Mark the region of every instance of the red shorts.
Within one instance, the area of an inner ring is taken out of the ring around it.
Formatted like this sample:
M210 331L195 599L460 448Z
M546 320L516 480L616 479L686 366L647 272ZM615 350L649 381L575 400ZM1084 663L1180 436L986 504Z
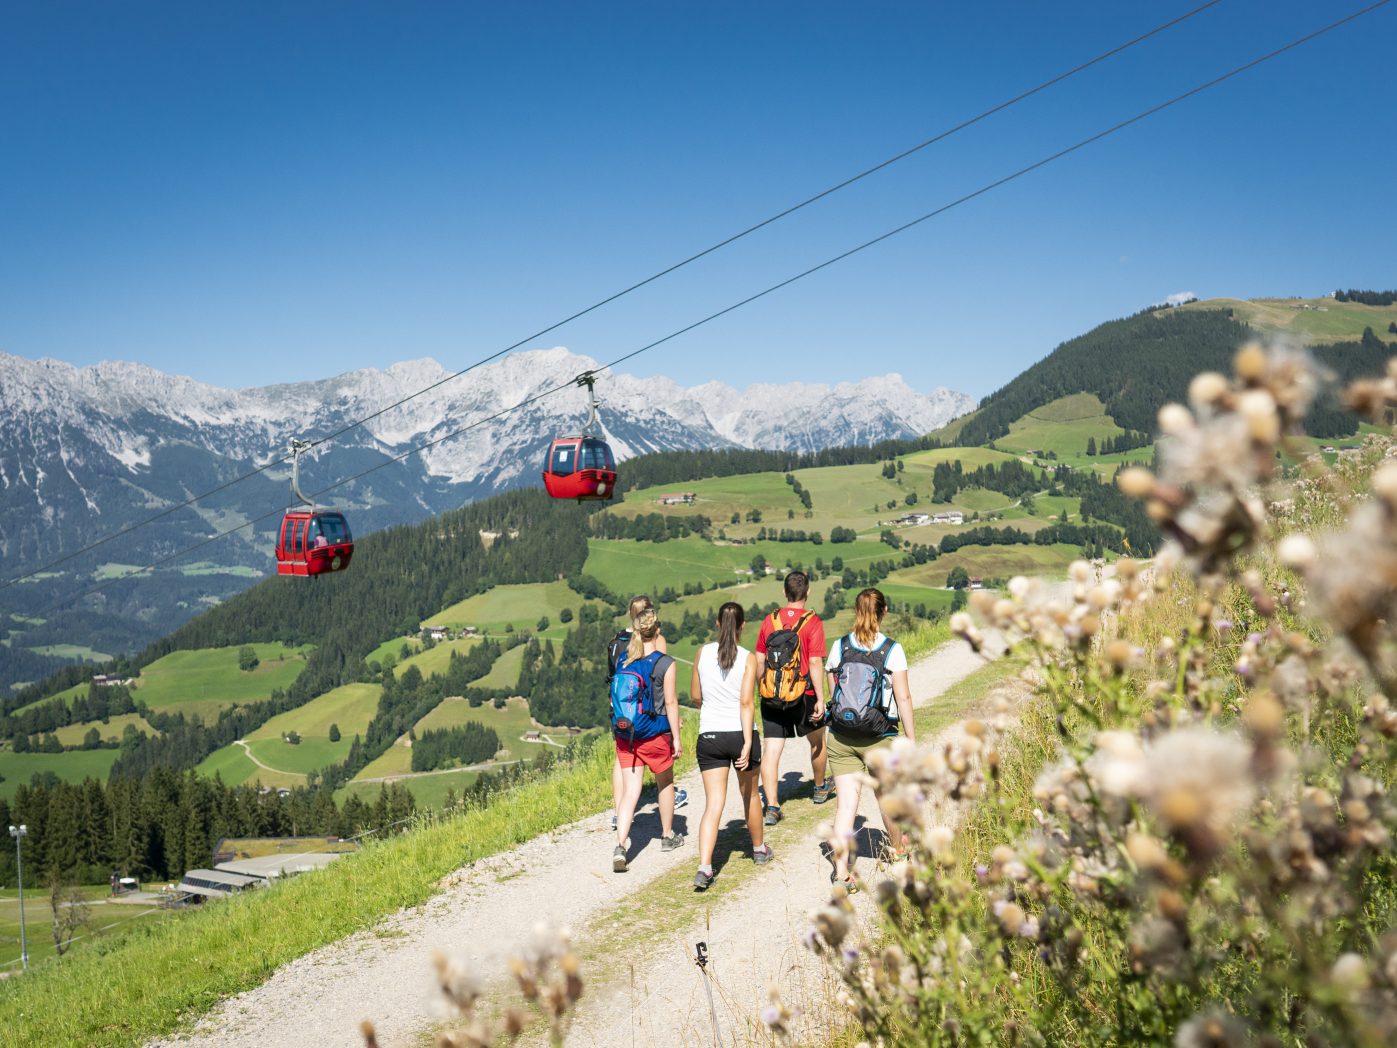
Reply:
M673 766L675 758L672 736L668 733L645 740L634 741L627 739L615 738L617 755L622 767L627 769L644 766L657 775L668 770Z

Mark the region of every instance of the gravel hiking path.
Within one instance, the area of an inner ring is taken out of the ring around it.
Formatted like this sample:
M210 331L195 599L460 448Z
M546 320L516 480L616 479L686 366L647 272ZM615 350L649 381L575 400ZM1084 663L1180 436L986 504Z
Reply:
M384 1048L418 1046L445 1018L431 965L433 950L442 949L480 977L491 996L508 994L506 961L525 946L538 923L574 929L588 987L568 1044L712 1044L713 1034L703 983L692 959L693 942L706 938L712 949L711 973L725 1044L746 1044L761 1038L755 1024L770 979L780 980L790 1002L814 1006L825 990L817 964L800 942L807 912L828 898L829 870L810 822L808 748L792 742L782 755L783 782L800 775L806 791L788 804L793 832L771 834L778 858L726 896L714 893L709 931L693 906L683 907L681 921L639 954L626 951L626 932L610 913L621 900L644 900L647 888L688 880L697 864L696 832L704 798L696 770L680 778L692 799L676 816L676 827L690 838L677 852L661 852L653 803L641 809L633 830L630 873L620 876L611 871L609 812L593 816L461 869L443 880L441 892L421 906L390 916L376 926L282 966L261 986L226 1000L183 1036L151 1042L150 1048L291 1048L359 1046L358 1021L372 1018ZM914 664L911 680L919 705L934 711L938 695L986 664L962 642L951 642ZM734 882L751 857L744 842L727 860ZM620 948L591 956L587 941L620 934ZM729 791L723 826L741 818L735 781ZM880 826L870 795L862 812ZM833 818L834 803L818 809L821 819ZM872 860L860 859L860 869L867 874Z

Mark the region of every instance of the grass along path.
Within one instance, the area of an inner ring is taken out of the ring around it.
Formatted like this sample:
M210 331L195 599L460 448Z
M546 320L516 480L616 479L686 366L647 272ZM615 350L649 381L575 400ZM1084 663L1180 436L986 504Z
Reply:
M490 980L504 975L506 959L524 945L537 921L575 928L604 928L614 915L653 897L651 889L668 893L691 878L697 852L693 840L674 854L659 851L653 803L646 803L633 834L632 871L623 878L610 871L611 838L604 809L610 750L600 746L594 767L602 772L594 815L462 868L443 882L443 890L424 904L276 969L262 986L219 1004L188 1038L160 1044L258 1048L280 1048L309 1043L349 1048L360 1043L356 1027L361 1018L373 1018L385 1048L418 1044L436 1022L436 992L429 958L436 947L461 957L469 969ZM808 830L802 810L817 811L797 798L772 841L783 857L759 873L781 878L785 863L795 861ZM946 645L918 665L918 671L950 684L974 673L982 663L961 645ZM630 948L612 957L591 960L587 977L599 987L610 982L604 963L628 965L637 955ZM680 828L693 828L701 808L701 788L696 773L680 777L695 799L680 814ZM710 893L708 899L720 899L722 890L740 894L739 858L733 861L719 882L735 886ZM933 718L953 716L947 702L935 700ZM691 741L697 718L688 716L685 733ZM793 763L802 756L799 746L788 747ZM593 951L585 938L580 946L592 957ZM832 808L821 808L820 817L832 815Z

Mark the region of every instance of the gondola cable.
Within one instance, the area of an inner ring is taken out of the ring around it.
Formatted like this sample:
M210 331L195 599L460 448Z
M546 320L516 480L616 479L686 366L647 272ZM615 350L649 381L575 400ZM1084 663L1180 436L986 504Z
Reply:
M591 374L610 369L887 240L1075 152L1259 66L1389 4L1391 0L1376 1L1107 128L851 248L625 354L593 370ZM314 497L360 479L369 474L558 393L575 388L578 380L574 378L524 399L518 403L407 450L312 493ZM116 583L139 575L283 512L279 508L154 561L134 571L106 581L60 601L39 614L43 617Z
M1087 60L1023 92L729 236L518 341L329 434L310 442L311 448L328 443L402 405L628 295L911 156L1171 28L1219 4L1223 0L1210 0ZM289 454L264 464L162 510L18 576L0 582L0 590L46 572L234 486L291 461Z

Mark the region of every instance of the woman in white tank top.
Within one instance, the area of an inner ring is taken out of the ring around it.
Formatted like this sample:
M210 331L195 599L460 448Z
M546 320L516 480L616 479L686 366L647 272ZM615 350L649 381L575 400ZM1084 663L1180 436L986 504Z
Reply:
M718 829L727 795L729 768L736 770L753 849L753 859L758 865L768 863L774 854L763 841L763 812L757 788L761 758L760 738L754 729L756 658L737 643L745 620L741 605L729 601L720 608L717 622L719 641L703 646L695 662L691 688L692 701L701 711L696 756L705 789L705 807L699 829L700 867L694 878L695 890L705 890L717 875L712 864Z

